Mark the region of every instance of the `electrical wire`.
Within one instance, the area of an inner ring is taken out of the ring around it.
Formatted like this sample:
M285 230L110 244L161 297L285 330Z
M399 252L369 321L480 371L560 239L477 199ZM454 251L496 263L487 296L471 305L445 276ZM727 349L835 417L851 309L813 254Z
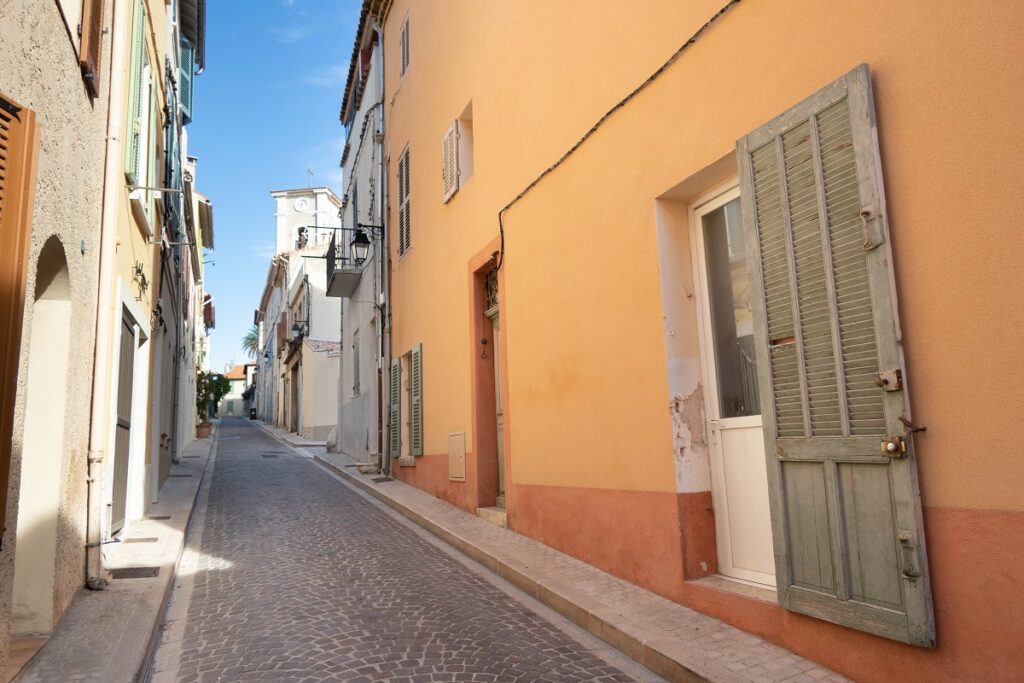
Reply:
M623 107L661 75L665 71L714 23L741 1L739 0L730 0L707 21L686 41L655 71L639 85L599 118L593 126L555 162L549 166L498 212L500 240L500 249L494 270L500 270L504 262L505 250L505 236L503 220L503 214L521 199L547 176L560 166L618 110Z

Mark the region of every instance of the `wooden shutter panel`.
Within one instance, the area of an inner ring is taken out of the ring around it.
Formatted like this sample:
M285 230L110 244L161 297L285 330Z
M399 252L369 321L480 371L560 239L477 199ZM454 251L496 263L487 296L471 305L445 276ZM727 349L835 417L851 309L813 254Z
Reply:
M422 396L423 390L422 367L422 344L417 344L410 353L410 377L409 382L410 404L410 413L409 417L410 427L410 454L420 456L424 454L423 431L423 400Z
M874 113L868 68L863 65L737 142L744 220L750 268L779 599L784 607L860 630L925 647L934 647L934 626L912 435L903 420L910 420ZM893 458L884 451L883 443L899 443Z
M410 61L409 21L407 16L402 26L400 37L400 60L401 62L400 75L404 75L408 68Z
M146 184L152 186L159 186L156 173L157 159L158 137L157 133L160 127L159 116L157 106L157 95L158 91L155 83L150 83L147 88L149 107L147 143L147 179ZM146 211L151 225L155 225L154 217L155 211L155 199L159 194L150 190L146 190Z
M446 203L459 188L458 147L458 121L455 120L445 134L442 144L442 164L443 198Z
M38 135L35 113L0 94L0 532L3 528L12 442L15 401L21 344L27 268L35 187Z
M140 165L140 148L143 105L142 101L144 64L145 60L145 42L144 27L146 10L141 1L137 0L134 5L131 52L131 70L129 79L128 118L126 125L125 175L131 184L137 184Z
M195 61L195 48L187 41L182 40L180 47L179 86L179 102L185 122L191 122L193 113L193 80Z
M98 97L100 86L101 52L102 45L104 10L104 0L84 0L81 30L80 61L83 75L91 96Z
M401 426L400 422L401 414L401 362L395 358L391 364L389 401L390 405L389 425L390 439L390 449L392 457L399 457L401 453Z
M411 245L411 223L410 198L409 150L406 149L400 157L397 171L399 206L399 255L404 254Z

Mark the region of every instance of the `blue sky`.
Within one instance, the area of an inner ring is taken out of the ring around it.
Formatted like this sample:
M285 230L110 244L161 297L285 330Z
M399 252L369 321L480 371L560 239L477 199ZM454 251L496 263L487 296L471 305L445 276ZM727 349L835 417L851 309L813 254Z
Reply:
M214 208L215 250L207 257L206 288L214 297L217 325L212 334L211 370L222 371L225 363L246 361L239 341L252 322L274 247L274 204L269 191L307 186L307 168L314 170L313 185L327 185L340 194L341 175L339 165L343 133L337 117L360 7L360 0L212 0L207 3L206 71L195 79L194 122L188 126L189 153L198 157L197 189L212 200Z

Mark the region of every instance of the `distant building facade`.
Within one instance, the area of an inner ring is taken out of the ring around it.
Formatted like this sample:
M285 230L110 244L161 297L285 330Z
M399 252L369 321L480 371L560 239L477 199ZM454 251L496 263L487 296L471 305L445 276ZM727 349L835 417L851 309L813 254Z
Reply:
M275 228L277 251L271 262L266 283L255 318L258 327L257 380L255 400L257 415L262 419L310 439L323 440L335 429L338 397L336 393L340 331L340 304L326 294L327 251L339 222L340 200L328 187L273 191L277 207Z

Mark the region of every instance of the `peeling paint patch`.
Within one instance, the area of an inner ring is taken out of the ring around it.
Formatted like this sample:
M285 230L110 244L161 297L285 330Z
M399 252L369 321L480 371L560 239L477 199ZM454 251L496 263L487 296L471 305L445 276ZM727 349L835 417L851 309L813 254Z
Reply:
M694 390L685 396L674 396L670 402L670 410L673 433L673 446L676 475L676 487L678 492L696 492L710 490L710 475L703 392L702 386L699 382Z

